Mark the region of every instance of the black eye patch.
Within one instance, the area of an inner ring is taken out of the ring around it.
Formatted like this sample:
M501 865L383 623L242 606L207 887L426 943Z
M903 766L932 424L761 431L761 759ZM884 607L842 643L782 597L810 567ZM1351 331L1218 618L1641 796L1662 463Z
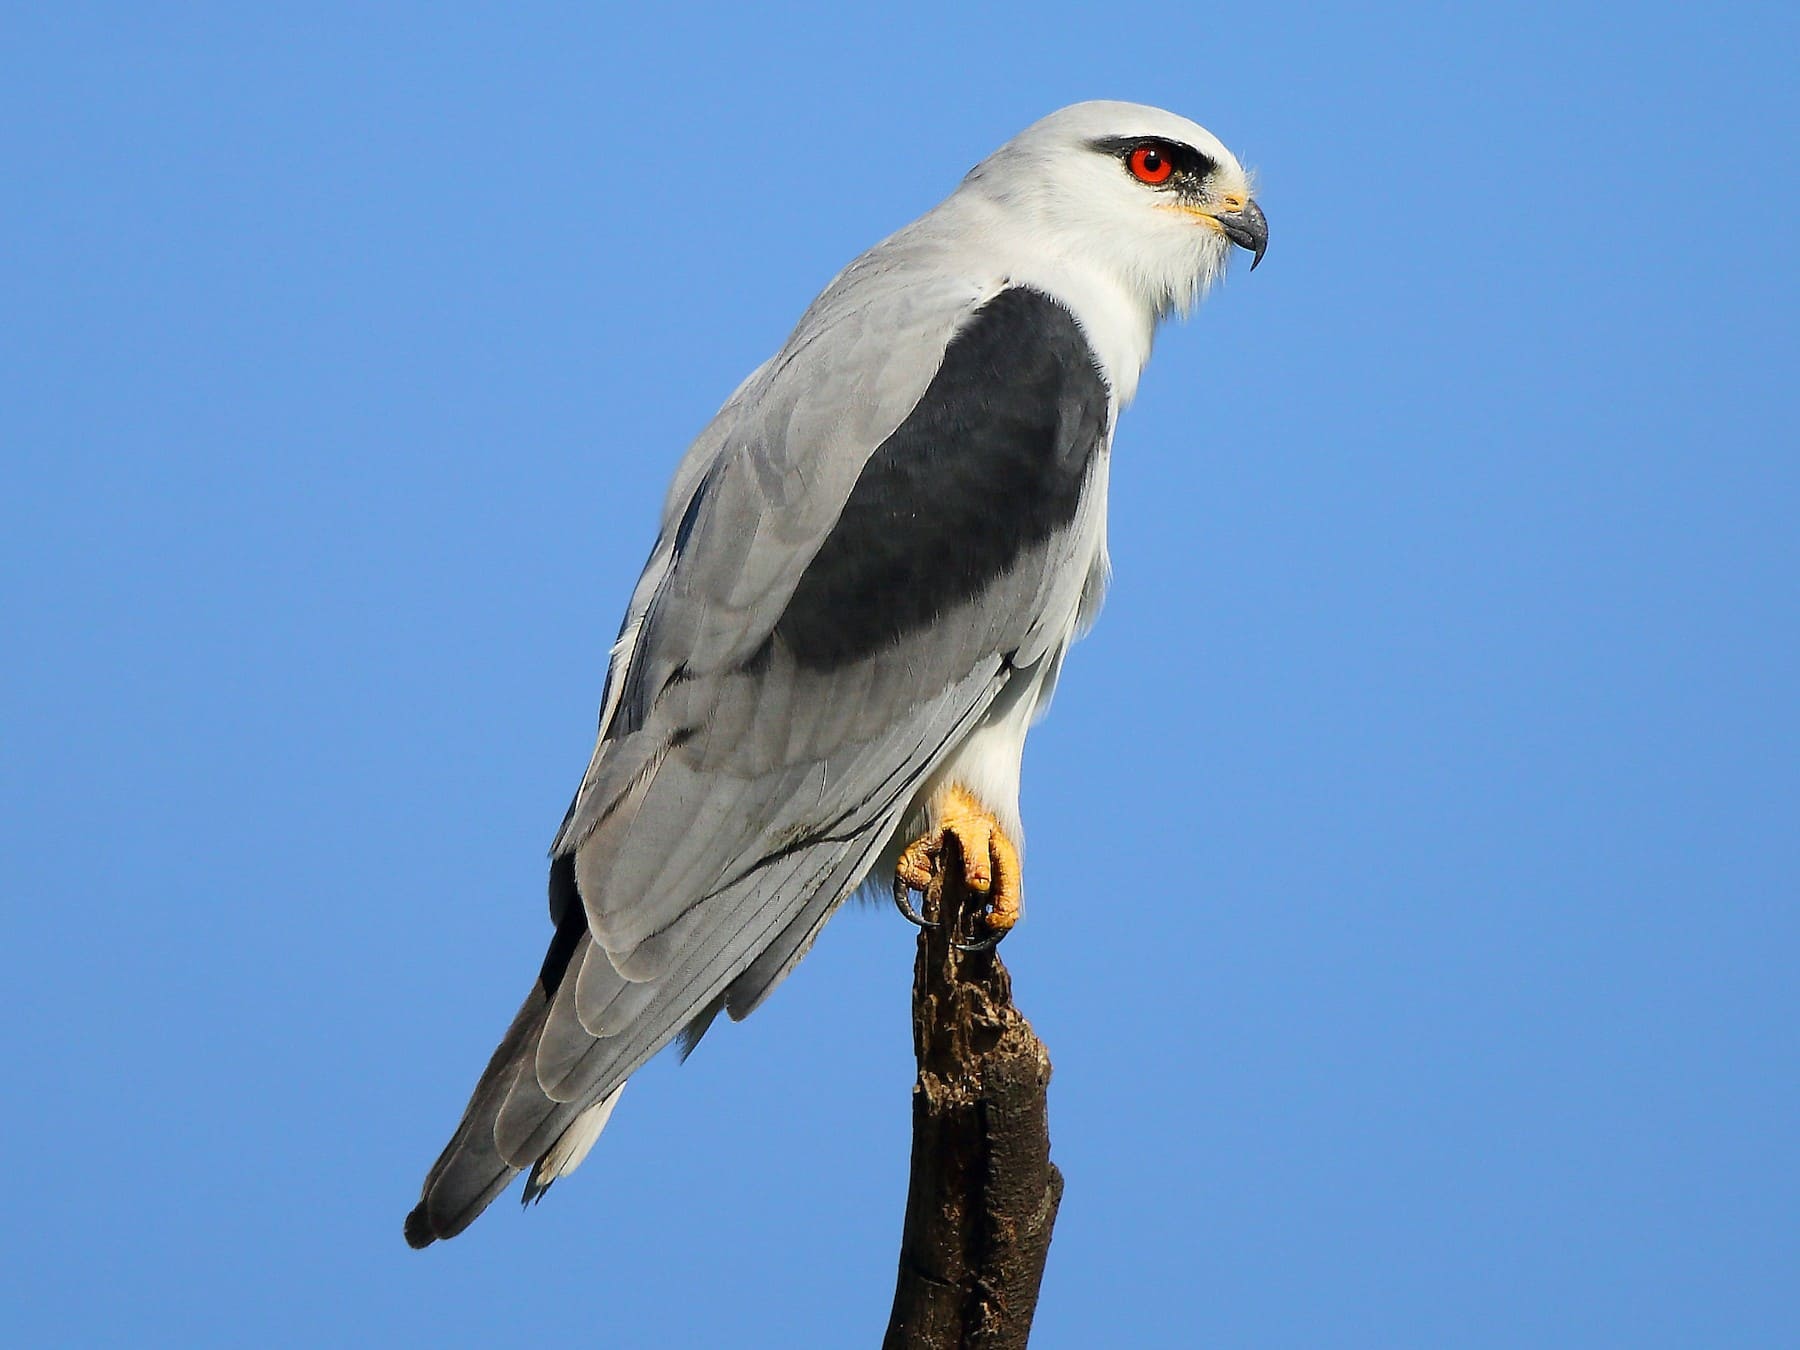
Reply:
M1150 148L1175 167L1174 176L1186 183L1197 184L1218 169L1218 164L1209 156L1182 142L1154 136L1116 136L1097 139L1089 143L1092 149L1115 158L1128 166L1133 152L1141 148Z

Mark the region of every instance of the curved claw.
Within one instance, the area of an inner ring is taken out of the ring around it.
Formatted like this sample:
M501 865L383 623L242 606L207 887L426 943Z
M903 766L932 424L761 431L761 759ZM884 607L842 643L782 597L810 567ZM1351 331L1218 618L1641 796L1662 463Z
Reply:
M938 926L936 922L928 919L913 907L910 897L911 888L903 878L896 876L894 884L894 902L901 915L911 923L923 929L932 929Z
M957 951L968 954L977 954L992 951L1011 929L996 929L984 938L969 942L955 944Z

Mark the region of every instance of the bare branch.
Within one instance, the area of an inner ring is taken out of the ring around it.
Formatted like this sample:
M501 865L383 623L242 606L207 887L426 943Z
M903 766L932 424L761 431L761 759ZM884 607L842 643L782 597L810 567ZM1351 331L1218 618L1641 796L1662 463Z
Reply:
M913 1017L918 1074L914 1090L911 1174L895 1299L884 1345L888 1350L948 1350L952 1347L1026 1347L1063 1185L1061 1174L1050 1161L1046 1098L1051 1066L1044 1046L1012 1003L1010 977L994 951L965 952L956 943L982 930L979 899L967 890L954 836L947 841L925 902L925 913L937 926L921 930L915 970Z

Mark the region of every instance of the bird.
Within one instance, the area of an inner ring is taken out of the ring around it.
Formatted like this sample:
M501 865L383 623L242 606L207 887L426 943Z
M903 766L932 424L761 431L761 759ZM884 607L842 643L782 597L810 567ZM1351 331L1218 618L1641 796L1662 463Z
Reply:
M835 910L861 888L921 889L952 836L989 942L1019 921L1023 898L1019 786L1025 733L1048 704L1069 646L1093 624L1107 585L1106 496L1115 421L1135 394L1159 322L1197 304L1240 247L1262 262L1268 229L1249 174L1215 136L1185 117L1141 104L1093 100L1050 113L979 162L942 203L849 263L804 312L787 341L728 398L677 465L654 544L609 657L594 752L550 849L548 954L403 1226L414 1248L460 1234L522 1170L527 1203L584 1161L634 1071L677 1038L685 1058L720 1013L744 1019L798 963Z

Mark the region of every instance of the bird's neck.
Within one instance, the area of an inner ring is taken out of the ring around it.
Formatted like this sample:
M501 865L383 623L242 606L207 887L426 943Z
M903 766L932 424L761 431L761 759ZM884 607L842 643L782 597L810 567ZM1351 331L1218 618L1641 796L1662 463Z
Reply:
M1035 276L1014 278L1039 287L1062 302L1077 317L1120 406L1131 401L1152 348L1157 316L1125 284L1102 269L1066 258L1046 258Z

